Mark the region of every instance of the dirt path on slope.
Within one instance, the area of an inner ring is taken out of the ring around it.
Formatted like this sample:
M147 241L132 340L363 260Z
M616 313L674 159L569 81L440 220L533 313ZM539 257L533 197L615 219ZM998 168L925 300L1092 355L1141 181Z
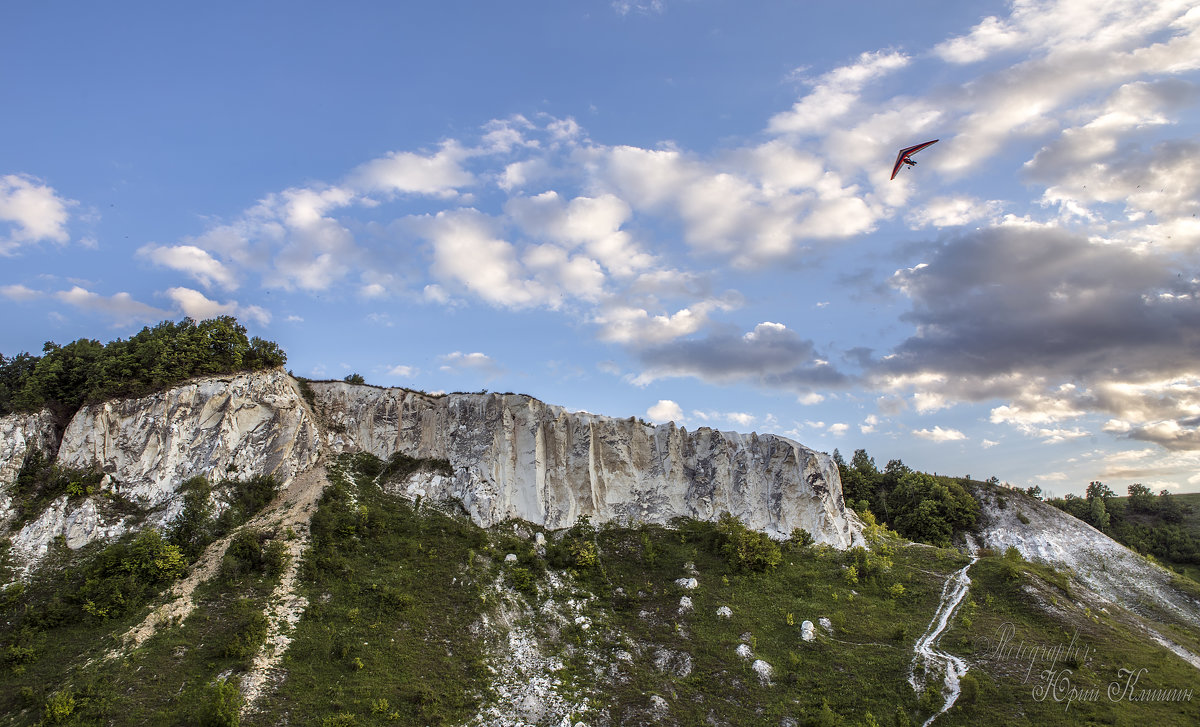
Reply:
M284 533L289 526L298 536L287 542L290 559L288 567L272 595L272 607L268 614L270 634L278 632L277 605L289 597L294 586L300 555L308 540L309 524L327 480L324 462L318 462L314 467L298 475L263 512L239 528L209 545L197 560L188 574L169 590L166 602L155 609L139 624L122 636L122 645L106 654L106 658L111 659L139 646L154 634L161 626L182 623L196 606L193 595L196 588L216 574L226 551L235 534L243 528L275 528ZM280 592L286 586L286 595Z

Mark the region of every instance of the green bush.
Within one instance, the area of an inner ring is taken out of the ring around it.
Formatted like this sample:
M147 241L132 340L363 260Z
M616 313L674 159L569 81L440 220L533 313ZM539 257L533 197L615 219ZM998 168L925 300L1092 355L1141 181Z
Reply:
M225 581L235 581L245 576L258 574L276 577L283 573L289 559L286 543L279 539L273 538L271 532L260 529L245 528L234 536L223 557L220 572Z
M49 724L56 724L63 723L69 719L74 712L76 705L73 694L68 691L56 691L47 698L45 709L45 722Z
M970 530L975 527L979 512L979 503L959 483L919 472L909 472L900 477L899 482L888 498L888 503L897 531L906 537L942 547L950 547L952 534L959 530Z
M255 653L266 637L268 629L268 619L252 599L238 599L229 610L226 617L233 625L233 636L223 649L223 656L238 658L249 657Z
M172 520L168 527L168 539L174 544L179 546L189 560L195 559L213 539L215 526L212 516L211 488L207 480L201 476L195 476L184 482L181 486L184 504L182 511Z
M764 571L775 568L782 560L782 555L779 545L764 533L749 529L739 519L728 513L722 513L717 524L717 541L719 550L734 568L741 570Z
M72 593L63 594L66 600L76 603L81 610L94 619L103 620L123 615L142 603L161 588L177 579L186 568L186 562L180 548L165 541L156 529L149 528L140 532L132 542L114 544L104 549L83 571L83 584Z
M200 712L198 721L201 727L238 727L240 723L240 712L243 700L241 693L237 686L227 680L220 680L208 685L205 691L205 705Z

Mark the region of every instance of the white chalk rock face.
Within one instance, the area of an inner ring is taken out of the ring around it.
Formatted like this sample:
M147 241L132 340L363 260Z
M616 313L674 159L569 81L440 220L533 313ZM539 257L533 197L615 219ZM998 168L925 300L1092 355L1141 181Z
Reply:
M37 518L20 529L11 539L12 550L19 562L28 566L40 561L47 553L55 538L62 536L68 548L76 549L96 540L117 538L126 532L125 522L120 519L106 519L99 512L93 499L87 498L73 508L69 504L68 499L65 495L56 499Z
M1016 491L1004 491L988 487L977 487L974 493L981 504L979 528L980 544L1001 552L1014 547L1025 559L1041 562L1072 573L1098 594L1117 603L1153 604L1193 628L1200 627L1200 603L1171 586L1172 576L1170 572L1150 562L1086 523L1050 505Z
M0 418L0 526L5 525L12 513L12 496L11 489L30 452L36 448L53 455L56 444L56 440L52 417L48 410L32 414L13 414Z
M294 381L282 370L203 378L141 399L115 400L82 408L68 425L58 451L58 464L78 468L99 466L119 483L120 491L154 509L173 499L181 482L199 474L215 480L273 474L283 485L316 462L319 444L318 428L308 415Z
M485 527L514 517L552 528L569 527L585 514L594 521L666 523L679 515L712 521L728 511L751 527L784 538L796 527L809 531L817 542L844 548L861 541L861 523L843 506L839 474L830 457L779 436L720 432L704 427L691 433L672 424L657 426L566 410L523 395L479 394L426 395L402 389L386 389L335 382L312 383L318 410L331 426L325 443L332 452L365 451L385 458L398 451L413 457L447 458L455 476L426 483L441 488L429 496L460 501L474 520Z

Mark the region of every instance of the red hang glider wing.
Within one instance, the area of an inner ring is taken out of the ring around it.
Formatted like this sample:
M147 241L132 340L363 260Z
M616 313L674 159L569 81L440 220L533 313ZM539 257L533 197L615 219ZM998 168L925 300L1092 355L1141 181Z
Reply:
M891 175L891 179L895 178L905 161L918 152L935 143L940 140L937 139L901 149L898 154L894 164L893 171Z

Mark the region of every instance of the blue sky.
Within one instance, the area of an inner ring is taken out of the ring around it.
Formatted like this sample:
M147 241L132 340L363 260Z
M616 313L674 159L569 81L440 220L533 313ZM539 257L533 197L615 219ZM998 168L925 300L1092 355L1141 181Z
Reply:
M517 391L573 409L724 429L781 433L824 451L866 448L881 465L894 457L921 469L1078 493L1094 478L1121 492L1131 483L1200 492L1200 115L1200 9L1176 1L858 2L619 1L615 2L404 3L6 4L0 10L0 352L39 351L43 341L124 337L157 320L235 314L252 332L284 345L294 373L442 391ZM897 148L939 138L893 181L888 180Z

